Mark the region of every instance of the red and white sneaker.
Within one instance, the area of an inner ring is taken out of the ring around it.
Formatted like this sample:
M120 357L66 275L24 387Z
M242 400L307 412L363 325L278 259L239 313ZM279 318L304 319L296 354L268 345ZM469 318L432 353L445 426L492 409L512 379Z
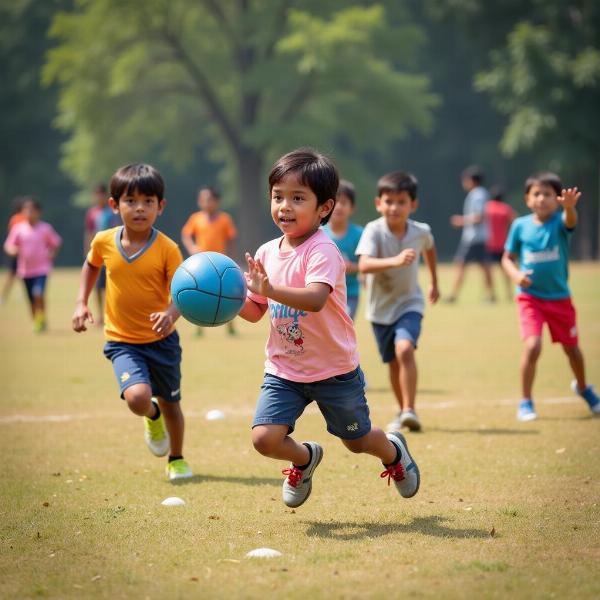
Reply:
M417 465L409 453L406 440L402 434L398 432L386 433L387 438L394 444L399 451L400 455L400 459L397 463L386 468L380 475L383 478L387 477L389 486L392 479L398 491L403 498L410 498L417 494L420 484L420 473Z
M323 456L323 450L321 446L314 442L305 442L306 445L310 447L312 453L311 460L306 468L302 470L292 464L281 472L287 476L283 483L282 493L283 501L288 507L296 508L300 506L307 500L311 493L312 489L312 477L315 470L321 461Z

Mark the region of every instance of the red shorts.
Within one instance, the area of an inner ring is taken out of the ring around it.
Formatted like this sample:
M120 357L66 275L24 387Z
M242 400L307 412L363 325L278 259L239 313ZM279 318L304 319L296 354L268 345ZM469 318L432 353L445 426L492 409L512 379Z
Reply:
M544 323L547 323L553 343L560 343L566 346L576 346L578 342L576 323L576 312L570 298L555 300L546 300L527 294L522 293L517 296L522 339L525 339L532 336L541 337Z

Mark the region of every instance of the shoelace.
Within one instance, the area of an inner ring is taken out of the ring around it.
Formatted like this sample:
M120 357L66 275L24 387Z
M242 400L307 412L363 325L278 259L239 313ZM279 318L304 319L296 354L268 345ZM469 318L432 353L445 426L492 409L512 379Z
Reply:
M294 466L282 470L282 474L286 475L288 482L292 487L296 488L298 484L299 484L303 477L303 471Z
M380 477L383 478L388 477L388 487L392 478L395 481L401 481L405 479L405 475L403 466L399 461L397 464L388 466L384 471L380 473Z

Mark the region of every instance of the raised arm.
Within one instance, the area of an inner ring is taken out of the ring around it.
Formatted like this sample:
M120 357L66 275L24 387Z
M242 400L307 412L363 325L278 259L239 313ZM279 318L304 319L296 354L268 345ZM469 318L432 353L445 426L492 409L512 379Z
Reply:
M396 256L381 258L365 255L364 254L360 256L358 266L358 271L363 274L370 273L375 273L387 270L393 268L401 267L410 265L416 259L416 251L410 248L404 250L397 255Z
M577 225L578 219L576 210L576 206L581 196L581 193L576 186L575 188L563 189L561 194L557 199L557 200L564 210L563 215L563 222L568 229L573 229Z

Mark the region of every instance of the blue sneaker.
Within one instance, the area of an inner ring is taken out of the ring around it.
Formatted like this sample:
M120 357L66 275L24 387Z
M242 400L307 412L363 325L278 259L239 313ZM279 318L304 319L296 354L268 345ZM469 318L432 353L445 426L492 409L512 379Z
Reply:
M576 380L572 380L571 387L572 391L584 399L588 405L593 414L600 414L600 397L595 393L592 385L588 385L583 391L578 388Z
M532 421L537 419L537 414L534 407L532 400L528 399L524 399L520 402L517 414L517 420L523 422Z

